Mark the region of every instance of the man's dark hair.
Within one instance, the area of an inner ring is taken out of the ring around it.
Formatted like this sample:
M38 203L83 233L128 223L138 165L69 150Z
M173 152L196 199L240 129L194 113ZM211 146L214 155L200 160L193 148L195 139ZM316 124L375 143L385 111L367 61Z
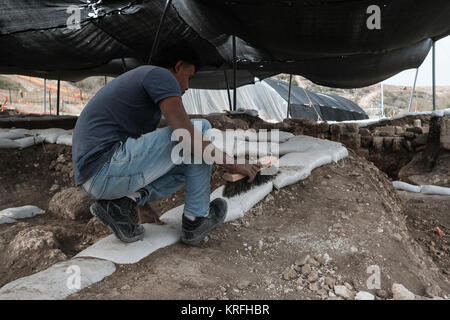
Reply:
M170 68L175 67L176 63L181 60L185 63L194 65L197 72L200 66L198 54L196 52L186 41L179 41L181 42L171 43L166 45L161 48L152 60L150 64L166 68Z

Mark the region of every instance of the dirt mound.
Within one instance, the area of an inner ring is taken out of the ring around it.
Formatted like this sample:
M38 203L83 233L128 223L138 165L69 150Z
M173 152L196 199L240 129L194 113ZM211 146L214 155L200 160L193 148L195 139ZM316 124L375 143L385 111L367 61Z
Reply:
M449 284L438 268L413 238L407 227L401 201L386 175L369 162L356 156L351 156L338 165L328 165L315 170L310 177L299 183L273 192L241 219L227 224L211 234L206 244L199 248L188 247L180 243L160 250L136 264L118 266L118 271L103 281L72 296L72 299L285 299L342 299L346 295L351 299L360 290L369 291L382 297L392 297L390 290L394 282L401 283L416 294L424 295L426 288L433 284L448 292ZM370 267L380 270L381 290L367 289ZM173 198L175 202L182 198L182 193L177 193Z
M359 290L369 291L381 298L392 297L391 287L394 282L400 283L416 294L423 295L434 285L449 293L448 263L449 236L439 237L433 230L437 225L448 235L450 222L443 218L449 204L441 199L435 200L435 206L426 199L403 200L392 187L391 180L372 163L350 151L352 155L335 165L329 165L316 169L308 179L270 194L242 219L231 222L211 234L203 248L192 248L178 244L159 250L135 265L118 265L118 271L103 281L73 296L72 298L134 298L171 299L175 298L298 299L330 299L353 298ZM70 146L46 144L19 150L0 150L0 183L6 196L0 198L0 210L30 204L48 210L46 214L12 224L0 225L0 286L18 278L40 271L61 260L72 257L111 232L86 213L86 198L73 187L73 177ZM226 116L208 116L214 127L222 129L237 128L277 129L345 142L350 149L357 149L363 133L353 124L337 125L317 124L307 120L288 120L275 124L266 123L259 119L242 116L232 119ZM184 194L182 189L172 196L152 204L155 210L162 213L184 202ZM373 271L380 270L381 291L367 288L367 282ZM390 136L381 135L375 130L369 133L375 138L382 138L384 150L395 160L399 154L384 145ZM211 182L212 190L222 184L223 171L215 165ZM64 199L70 199L72 211L61 210ZM438 158L437 171L445 167L444 159ZM52 198L58 205L48 206ZM419 139L420 134L414 134L414 140ZM371 149L371 155L375 155L377 150Z

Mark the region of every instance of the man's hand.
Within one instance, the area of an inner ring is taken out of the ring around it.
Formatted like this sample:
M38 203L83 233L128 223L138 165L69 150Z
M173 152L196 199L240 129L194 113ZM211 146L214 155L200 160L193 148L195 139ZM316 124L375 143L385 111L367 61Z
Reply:
M158 225L162 225L166 224L159 219L159 215L152 209L148 203L143 206L138 206L137 209L138 213L139 221L140 224L151 223L155 223Z
M239 164L227 165L227 169L231 171L231 173L238 173L249 177L247 181L249 183L251 183L254 179L256 175L259 171L261 167L260 163L256 164L251 164L247 162L247 163L243 164Z

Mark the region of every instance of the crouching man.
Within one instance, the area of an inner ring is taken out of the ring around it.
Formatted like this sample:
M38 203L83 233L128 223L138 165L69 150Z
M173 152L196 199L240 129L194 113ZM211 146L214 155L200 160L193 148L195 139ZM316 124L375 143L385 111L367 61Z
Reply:
M210 142L206 133L212 127L206 119L190 120L183 106L181 97L188 88L190 79L198 68L198 58L195 51L184 43L165 46L155 59L155 65L147 65L136 68L121 75L99 90L84 108L78 119L73 135L73 144L72 149L75 184L96 201L90 208L91 213L112 230L117 238L125 242L133 242L144 238L144 228L138 222L138 208L145 213L149 203L168 196L185 186L185 203L182 221L182 231L181 240L188 245L199 245L208 233L224 221L227 209L225 200L220 198L210 202L210 184L212 163L202 158L204 149L212 150L211 154L213 159L220 159L228 171L247 175L251 183L260 166L246 163L239 164L220 150L210 146ZM172 149L179 143L184 143L188 150L192 150L192 157L201 157L200 163L194 161L177 163L172 158ZM185 129L189 134L189 139L171 140L173 130ZM169 126L157 129L162 114Z

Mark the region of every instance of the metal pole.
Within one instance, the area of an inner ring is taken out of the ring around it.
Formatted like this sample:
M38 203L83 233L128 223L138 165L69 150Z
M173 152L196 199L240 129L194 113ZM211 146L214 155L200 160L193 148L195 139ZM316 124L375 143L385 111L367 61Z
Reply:
M60 103L60 75L58 75L57 88L57 106L56 115L59 115Z
M237 107L237 70L236 51L236 40L234 35L232 36L233 56L233 74L234 90L234 94L233 99L234 103L233 106L233 110L236 111Z
M230 112L232 109L232 104L231 100L230 91L229 85L228 78L226 70L224 70L225 79L227 88L227 91L228 99Z
M412 90L410 99L408 108L408 112L410 112L412 104L414 93L415 93L416 83L418 75L419 68L417 68L416 71L415 78Z
M12 89L8 88L9 92L9 97L10 105L12 105L12 103L11 90Z
M289 82L288 99L287 117L288 119L290 116L290 101L291 95L292 79L292 74L290 74Z
M436 76L436 72L435 65L436 67L435 50L435 43L433 40L432 55L432 79L433 85L432 83L433 89L433 111L437 110L436 109L436 84L435 80Z
M107 83L107 79L105 75L104 77L104 83L105 87Z
M49 90L48 94L49 92L49 114L51 114L51 90Z
M382 117L384 117L384 98L383 87L383 83L381 83L381 99Z
M158 45L160 36L160 32L166 16L168 11L168 9L172 1L173 0L167 0L166 3L157 31L154 42L153 43L148 61L148 64L150 64Z
M47 94L46 89L46 80L44 77L44 115L46 112L46 92Z

